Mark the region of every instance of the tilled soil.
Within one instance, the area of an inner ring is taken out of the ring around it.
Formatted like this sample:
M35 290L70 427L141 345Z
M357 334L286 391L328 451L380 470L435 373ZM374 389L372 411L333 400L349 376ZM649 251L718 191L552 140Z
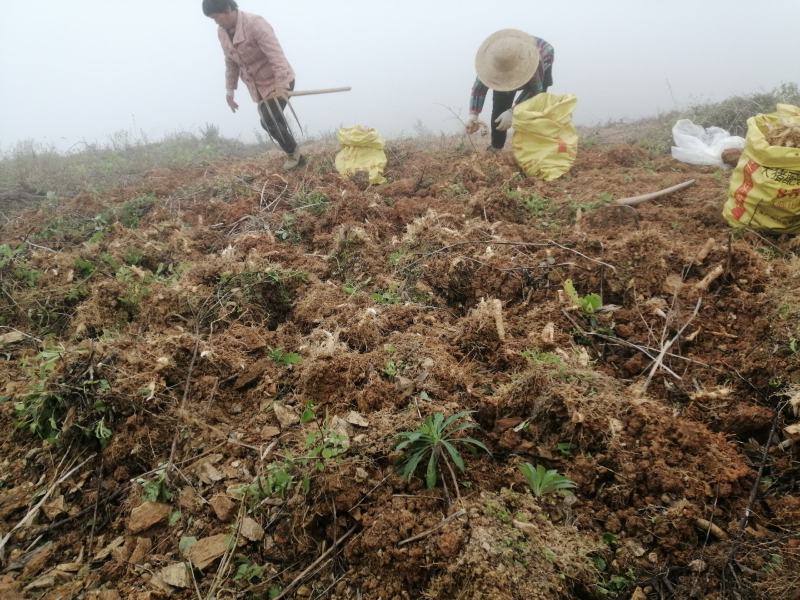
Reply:
M397 143L390 148L389 184L375 188L334 174L329 153L313 154L305 171L277 176L278 157L156 175L105 196L90 193L19 215L0 229L0 545L0 598L329 598L334 599L799 598L800 461L786 429L798 420L798 263L795 240L729 230L720 217L727 190L727 172L686 166L631 146L585 147L571 173L551 184L522 178L508 155L474 155L456 147ZM400 477L396 434L417 428L426 415L470 411L491 454L466 455L458 491ZM517 466L526 462L556 470L577 483L574 495L533 496ZM668 187L691 178L697 183L687 190L628 210L612 206L613 200ZM563 290L570 279L579 295L599 294L603 308L583 310Z

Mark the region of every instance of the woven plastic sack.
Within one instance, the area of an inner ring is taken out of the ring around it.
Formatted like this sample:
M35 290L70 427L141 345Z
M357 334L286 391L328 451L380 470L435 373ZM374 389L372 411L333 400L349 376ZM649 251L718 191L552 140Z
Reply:
M387 158L384 151L385 143L383 139L376 130L358 126L357 127L340 129L337 134L338 139L342 147L335 159L335 166L341 175L347 177L360 172L366 172L369 177L369 182L374 185L385 183L383 173L387 163Z
M549 181L559 178L570 170L577 156L578 140L577 132L572 122L572 116L578 99L573 95L556 95L548 93L542 93L516 106L513 113L513 122L514 134L512 142L513 153L517 163L527 176Z
M731 226L737 228L748 227L753 229L783 233L800 233L800 148L771 145L766 136L771 127L800 127L800 108L796 106L779 104L775 113L758 115L748 120L748 130L744 151L730 181L729 196L723 210L723 216Z

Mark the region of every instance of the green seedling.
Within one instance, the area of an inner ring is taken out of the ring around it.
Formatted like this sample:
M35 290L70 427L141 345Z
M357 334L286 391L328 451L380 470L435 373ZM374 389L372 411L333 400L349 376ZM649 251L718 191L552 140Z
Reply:
M527 482L531 490L536 497L542 497L549 494L558 493L569 495L577 486L575 482L561 475L555 469L547 470L541 464L534 467L529 463L524 463L519 467Z
M586 314L591 315L599 311L603 305L603 301L600 295L595 293L591 293L584 296L578 294L571 279L567 279L564 283L564 291L572 304Z
M268 356L276 363L287 367L297 365L302 362L302 358L299 354L291 352L286 352L281 349L275 349L270 351Z
M471 411L463 411L446 418L441 412L427 417L415 431L403 432L398 435L399 442L395 449L404 453L405 457L400 469L400 474L409 481L423 462L427 463L425 474L425 482L428 489L433 489L440 478L447 490L446 481L441 476L442 466L446 466L450 473L457 492L458 484L452 469L453 464L460 472L465 473L465 463L459 449L463 448L473 451L481 450L490 453L483 443L471 437L460 437L459 433L478 428L477 424L469 418Z

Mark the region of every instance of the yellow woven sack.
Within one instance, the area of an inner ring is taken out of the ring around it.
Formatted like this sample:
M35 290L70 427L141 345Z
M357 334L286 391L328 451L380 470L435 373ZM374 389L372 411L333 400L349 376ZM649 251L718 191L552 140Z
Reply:
M800 107L780 103L775 113L758 115L749 119L745 149L731 178L728 199L723 210L723 216L732 227L739 228L746 227L783 233L800 233L800 148L771 145L768 139L770 132L786 128L800 128Z
M351 128L343 128L338 131L337 136L342 147L335 160L335 165L339 173L346 177L361 171L368 173L370 183L375 185L384 183L386 179L382 176L387 163L387 158L384 150L385 142L375 129L358 126Z
M528 176L549 181L559 178L570 170L577 156L578 140L577 132L572 122L572 117L577 101L574 95L556 95L548 93L542 93L516 106L513 113L513 122L514 134L512 142L513 151L516 162Z

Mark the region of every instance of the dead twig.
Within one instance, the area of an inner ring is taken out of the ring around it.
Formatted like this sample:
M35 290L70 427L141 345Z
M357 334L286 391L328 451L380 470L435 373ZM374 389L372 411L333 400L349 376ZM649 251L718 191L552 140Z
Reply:
M344 534L310 565L282 590L280 594L273 599L276 600L281 600L286 597L304 580L306 576L314 570L316 566L323 562L348 538L354 533L358 526L354 525Z
M411 269L420 263L436 255L450 250L456 248L469 245L479 245L483 244L488 245L543 248L552 247L557 247L563 250L577 255L591 262L608 267L616 272L616 268L612 265L598 260L585 255L580 252L551 240L544 242L499 241L497 240L472 240L468 241L458 242L425 254L402 269L403 272Z
M736 579L736 574L734 569L735 557L739 546L748 526L749 521L753 513L753 507L758 497L759 490L769 456L771 446L775 437L782 413L789 404L788 399L779 404L775 411L769 435L763 449L762 456L757 474L751 490L747 505L738 526L738 531L732 545L722 572L722 584L725 586L726 573L729 569Z
M459 510L459 511L447 517L434 527L423 532L415 536L406 539L396 544L400 547L427 537L439 530L446 524L451 521L467 514L465 510Z
M185 414L185 407L188 397L191 383L191 379L199 347L200 340L197 336L194 348L188 371L181 403L180 408L180 414ZM177 447L178 439L180 432L180 419L172 442L171 449L165 472L168 477L174 467L174 460ZM196 335L200 332L196 331Z
M49 498L52 493L65 481L71 477L87 463L96 456L93 454L76 466L69 469L55 480L49 487L37 503L26 514L0 541L0 560L4 559L4 548L11 539L14 533L18 530L29 525L31 521L35 518L39 511Z
M668 343L664 344L658 356L653 364L643 388L643 392L647 390L652 380L659 368L663 368L663 362L669 350L680 337L687 328L697 316L702 305L702 297L700 297L697 302L695 309L692 315L689 319L680 329L676 334Z

